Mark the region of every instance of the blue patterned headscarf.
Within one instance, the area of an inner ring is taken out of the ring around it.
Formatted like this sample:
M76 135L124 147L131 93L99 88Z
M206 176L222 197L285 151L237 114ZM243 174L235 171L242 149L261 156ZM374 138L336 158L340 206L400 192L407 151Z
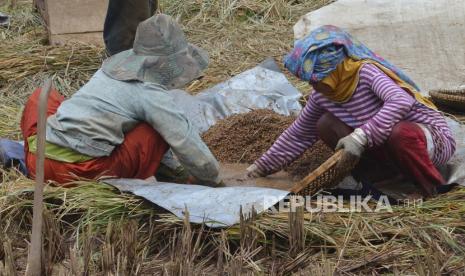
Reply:
M295 41L294 48L284 59L284 64L287 69L299 78L305 81L316 82L321 80L327 76L347 57L357 60L372 60L380 64L390 70L398 76L404 81L412 86L419 92L418 86L406 75L399 69L372 51L345 31L335 26L330 25L326 25L318 28L313 31L305 38Z

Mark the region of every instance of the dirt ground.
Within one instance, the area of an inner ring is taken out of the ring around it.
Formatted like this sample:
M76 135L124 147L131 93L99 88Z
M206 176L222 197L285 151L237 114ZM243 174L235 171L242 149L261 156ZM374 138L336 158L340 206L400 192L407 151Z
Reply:
M244 114L233 115L219 122L209 129L202 137L213 153L220 162L235 163L244 163L251 164L270 148L273 143L280 135L284 131L291 125L295 118L281 115L269 110L257 110ZM301 156L295 161L285 168L293 178L295 180L299 180L315 169L330 157L333 152L322 141L318 141L314 146L310 148Z

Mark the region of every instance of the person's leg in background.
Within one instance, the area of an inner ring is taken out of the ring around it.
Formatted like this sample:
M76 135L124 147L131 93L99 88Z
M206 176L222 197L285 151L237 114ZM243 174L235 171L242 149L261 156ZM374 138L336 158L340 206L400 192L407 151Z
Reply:
M154 14L157 8L158 2L157 0L109 0L107 14L105 19L103 36L107 51L109 55L114 55L122 51L133 48L133 42L138 24L150 17Z

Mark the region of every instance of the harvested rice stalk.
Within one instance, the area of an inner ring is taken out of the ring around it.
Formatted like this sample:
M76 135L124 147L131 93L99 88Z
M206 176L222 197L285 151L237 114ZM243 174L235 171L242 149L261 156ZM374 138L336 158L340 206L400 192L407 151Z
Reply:
M4 255L3 259L5 260L3 264L0 260L0 274L5 275L13 275L11 276L17 275L17 270L16 265L14 261L14 257L11 240L7 238L6 240L3 240L3 249Z
M76 44L68 46L60 47L36 45L22 45L12 45L15 47L2 47L0 54L0 85L17 81L34 75L38 73L47 72L50 74L58 73L64 77L69 77L72 79L80 76L93 74L100 66L103 59L103 49L98 47L88 45Z
M305 225L304 218L304 207L302 206L296 207L296 197L291 197L291 204L290 208L296 210L289 212L289 238L288 236L289 242L289 254L294 257L304 250L305 246L305 233L304 223Z

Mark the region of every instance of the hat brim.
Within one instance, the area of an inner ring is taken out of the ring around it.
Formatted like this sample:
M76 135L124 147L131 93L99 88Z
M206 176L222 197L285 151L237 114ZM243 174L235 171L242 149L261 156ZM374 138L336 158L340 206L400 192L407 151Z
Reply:
M152 56L138 55L131 49L112 56L105 60L102 66L102 70L113 79L124 81L128 81L135 80L143 82L148 82L161 84L169 88L179 88L198 78L202 75L202 71L206 69L208 65L208 54L202 49L192 44L188 44L186 48L178 52L168 56Z

